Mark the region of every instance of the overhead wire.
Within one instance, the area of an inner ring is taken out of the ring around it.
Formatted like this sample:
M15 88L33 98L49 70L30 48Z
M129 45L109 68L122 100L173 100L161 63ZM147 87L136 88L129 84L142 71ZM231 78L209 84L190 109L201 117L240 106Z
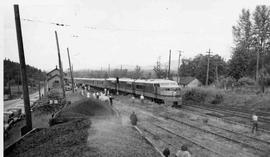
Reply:
M82 28L94 30L98 30L96 29L102 30L119 31L130 31L139 32L137 31L146 32L163 32L167 30L147 30L143 29L129 28L116 28L104 27L88 26L82 26ZM64 27L73 27L72 25L59 22L49 22L40 20L36 20L27 18L22 18L22 20L29 22L35 22L48 24Z

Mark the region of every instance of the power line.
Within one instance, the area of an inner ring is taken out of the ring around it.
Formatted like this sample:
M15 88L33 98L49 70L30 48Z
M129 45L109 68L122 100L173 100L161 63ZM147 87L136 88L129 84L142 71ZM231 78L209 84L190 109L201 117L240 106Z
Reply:
M142 31L153 32L164 32L164 30L148 30L132 28L116 28L104 27L88 26L81 26L82 28L94 30L102 30L119 31L132 31L137 32L141 31L144 32ZM35 20L27 18L23 18L22 20L24 21L31 22L42 23L46 24L59 26L64 27L73 27L72 25L59 22L51 22L39 20ZM74 37L78 37L77 35Z

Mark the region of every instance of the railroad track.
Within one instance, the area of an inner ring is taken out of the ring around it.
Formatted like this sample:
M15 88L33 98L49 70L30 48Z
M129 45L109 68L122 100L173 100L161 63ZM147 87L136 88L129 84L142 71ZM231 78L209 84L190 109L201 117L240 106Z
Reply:
M268 144L270 145L270 141L263 140L256 137L252 136L248 134L244 134L241 132L233 131L227 128L221 127L207 123L208 126L215 127L219 129L220 129L236 134L240 136L244 136L250 138L251 138L258 141L263 143ZM203 117L207 117L209 118L210 116L202 114L203 113L197 113L199 112L193 114L198 114L202 116ZM219 120L220 118L214 117ZM239 125L241 124L236 124ZM191 112L193 112L192 110ZM248 127L250 127L249 125Z
M152 125L159 129L169 133L181 139L180 141L186 141L183 143L191 143L197 147L201 149L206 150L206 151L214 154L218 156L225 157L227 157L226 156L219 152L200 143L200 142L193 140L181 135L176 133L173 131L169 129L156 124L151 123L153 124ZM159 135L150 130L148 125L148 128L140 126L141 129L148 134L150 134L152 137L153 138L157 140L156 137L159 137ZM171 140L167 140L160 138L158 140L165 144L166 146L170 145L175 149L173 150L177 150L181 147L176 147L174 143L168 142L166 142ZM155 130L157 130L156 128Z
M263 154L268 153L270 152L269 147L270 149L270 143L269 141L265 141L251 136L249 136L236 132L226 129L218 127L211 125L207 125L211 128L205 127L200 127L199 124L195 124L194 122L182 120L175 118L171 116L167 116L157 115L168 121L169 120L179 124L185 125L189 127L194 130L195 129L205 133L210 134L228 141L231 142L239 144L243 147L251 149L258 154ZM148 108L144 106L139 106L142 107L148 111L150 110ZM153 115L152 118L157 119L159 120L160 119Z
M224 114L231 115L239 117L249 119L250 121L251 117L251 114L249 113L237 111L235 109L233 110L222 108L219 109L219 108L207 106L194 105L190 105L190 104L188 105L182 105L185 106L189 106L198 108L207 110L215 112L218 112ZM265 116L259 116L259 120L262 122L267 123L270 125L270 118L269 118ZM269 115L270 117L270 114L268 114Z
M250 137L250 136L241 135L241 134L230 131L223 129L215 128L214 130L216 131L211 131L211 129L195 126L197 125L190 122L186 122L182 120L177 119L170 117L166 117L169 119L178 123L180 123L207 133L212 134L219 137L226 139L235 143L237 143L249 148L256 150L254 151L262 152L266 152L267 148L268 149L270 150L270 145L268 141L258 140L260 139ZM238 136L234 136L235 133ZM229 136L228 134L229 132ZM269 152L268 150L267 152Z
M194 106L193 105L189 106L183 105L184 106L180 109L183 109L196 112L198 113L202 113L201 112L197 110L213 111L217 113L219 113L222 111L214 110L213 110L206 108ZM221 117L214 116L218 119L221 119L227 122L235 124L246 127L251 129L252 127L246 123L242 123L235 121L226 119L226 118L221 116ZM260 126L258 130L265 133L270 134L270 121L265 124L264 122L264 125ZM250 117L244 116L246 117L241 117L243 118L250 121ZM240 116L234 115L235 117L239 117ZM261 117L258 118L261 119ZM269 126L267 127L264 126ZM206 115L205 113L204 115ZM260 123L260 120L259 121Z

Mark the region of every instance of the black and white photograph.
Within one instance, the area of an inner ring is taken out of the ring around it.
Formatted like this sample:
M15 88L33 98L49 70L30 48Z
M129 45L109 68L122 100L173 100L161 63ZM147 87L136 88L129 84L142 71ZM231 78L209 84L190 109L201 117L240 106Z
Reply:
M270 157L270 0L45 0L8 0L1 5L2 15L0 19L3 26L0 30L2 42L0 43L2 64L0 68L1 77L2 107L2 152L0 156L9 157Z

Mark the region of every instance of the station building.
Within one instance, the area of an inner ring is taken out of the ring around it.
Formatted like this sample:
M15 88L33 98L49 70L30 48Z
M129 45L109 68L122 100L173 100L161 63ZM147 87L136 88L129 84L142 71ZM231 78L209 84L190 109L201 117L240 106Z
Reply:
M61 80L60 69L57 68L57 65L56 68L47 73L46 78L46 85L44 91L45 89L45 96L48 92L52 91L62 93L61 84ZM65 85L67 80L65 78L66 74L64 72L63 74L64 79L64 83Z

